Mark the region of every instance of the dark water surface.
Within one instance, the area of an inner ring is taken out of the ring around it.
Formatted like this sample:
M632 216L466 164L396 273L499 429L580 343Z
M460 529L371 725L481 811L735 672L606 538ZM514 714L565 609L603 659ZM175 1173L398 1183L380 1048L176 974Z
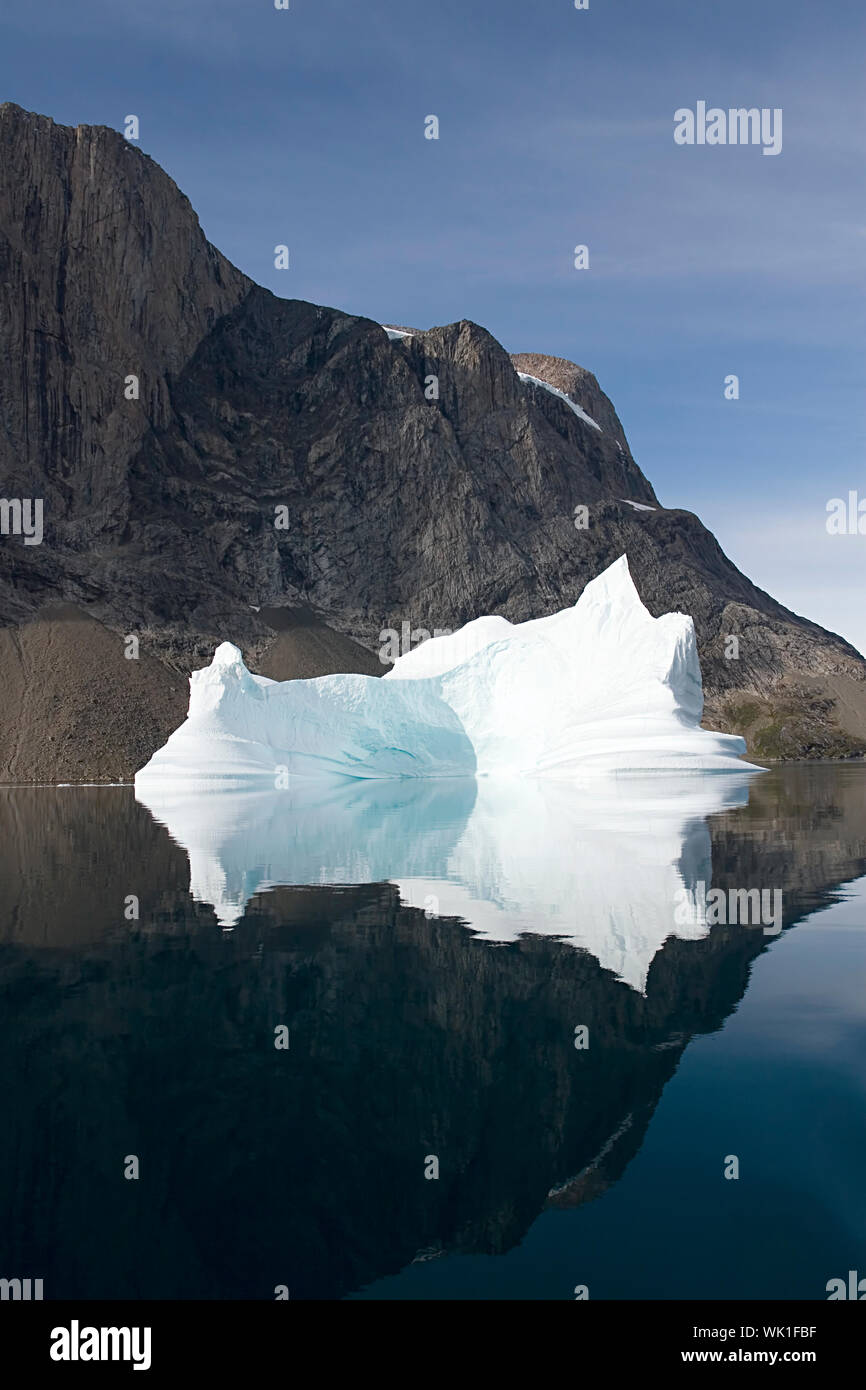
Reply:
M825 1298L827 1280L866 1266L866 766L794 766L774 770L740 788L657 786L634 801L574 791L507 793L468 784L343 788L306 797L195 798L144 808L129 788L0 788L0 1045L4 1091L0 1135L0 1277L43 1278L46 1298L272 1298L279 1284L294 1298L573 1298L580 1284L595 1298ZM683 919L679 904L701 902L701 886L782 891L782 926ZM123 1176L128 1155L139 1158L138 1180ZM290 1047L273 1046L284 1024Z

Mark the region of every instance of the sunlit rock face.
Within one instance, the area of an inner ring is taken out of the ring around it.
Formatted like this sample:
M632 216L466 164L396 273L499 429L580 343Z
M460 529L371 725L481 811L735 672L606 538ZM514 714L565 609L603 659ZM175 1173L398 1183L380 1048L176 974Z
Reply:
M237 648L226 642L217 649L211 666L193 673L188 718L136 777L139 789L167 784L240 786L257 782L280 786L280 777L338 775L360 778L503 776L577 777L588 774L751 770L739 760L746 746L740 737L701 730L702 684L692 619L679 613L653 618L640 601L623 556L587 586L575 606L548 617L514 625L497 616L479 619L454 634L435 638L399 659L384 680L358 675L336 675L308 681L275 682L249 673Z

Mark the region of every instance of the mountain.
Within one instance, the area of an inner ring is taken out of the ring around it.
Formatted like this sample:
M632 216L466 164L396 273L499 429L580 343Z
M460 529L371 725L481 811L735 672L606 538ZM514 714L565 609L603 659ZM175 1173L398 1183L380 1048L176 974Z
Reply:
M0 348L8 367L0 380L0 487L3 499L42 501L43 543L26 545L24 534L0 535L0 654L7 695L0 721L0 780L128 779L184 717L187 672L208 663L219 641L236 642L254 672L279 679L340 671L381 672L382 635L451 629L484 613L522 622L573 604L588 581L625 553L641 598L654 616L679 608L695 619L706 694L705 725L743 734L756 757L855 756L866 752L866 663L848 643L787 610L740 573L693 514L662 506L634 460L613 407L589 372L561 359L508 352L473 322L389 334L371 320L273 295L246 278L206 241L188 200L149 157L108 127L65 127L8 103L0 107ZM739 637L738 658L724 656L729 635Z

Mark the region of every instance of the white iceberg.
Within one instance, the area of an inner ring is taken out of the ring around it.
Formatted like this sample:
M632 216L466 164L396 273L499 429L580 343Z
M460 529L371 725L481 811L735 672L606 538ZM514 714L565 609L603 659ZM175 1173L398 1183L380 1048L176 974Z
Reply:
M282 786L288 777L338 775L356 778L566 777L608 774L756 771L741 760L746 745L740 737L702 730L702 683L692 618L676 613L653 618L641 603L623 556L587 586L573 607L544 618L513 625L501 617L483 617L451 635L434 638L397 660L385 677L337 675L278 683L249 673L236 646L223 642L209 667L192 674L188 718L136 776L136 788L175 784L207 787Z

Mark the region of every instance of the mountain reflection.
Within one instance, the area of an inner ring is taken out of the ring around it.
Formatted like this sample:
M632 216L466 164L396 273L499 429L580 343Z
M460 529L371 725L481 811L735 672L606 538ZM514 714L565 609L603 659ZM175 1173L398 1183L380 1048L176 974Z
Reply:
M0 853L6 890L0 922L0 1038L6 1071L6 1120L0 1139L0 1236L4 1273L44 1278L46 1297L273 1298L276 1285L288 1285L292 1298L341 1297L436 1251L503 1253L519 1241L545 1205L576 1205L603 1194L637 1152L659 1099L692 1035L720 1028L746 989L751 961L774 944L759 930L726 925L677 937L671 906L677 884L782 885L788 926L866 868L862 784L833 769L787 769L735 789L710 778L680 788L638 787L581 804L557 787L526 795L467 785L382 788L357 798L337 792L291 803L260 797L240 808L220 797L153 808L162 825L124 789L5 789L0 795ZM140 1181L122 1179L127 1154L140 1158ZM290 1049L274 1049L274 1028L289 1027ZM439 1181L423 1178L427 1155L439 1158ZM588 1028L589 1048L574 1048L575 1027ZM134 896L139 918L124 915Z

